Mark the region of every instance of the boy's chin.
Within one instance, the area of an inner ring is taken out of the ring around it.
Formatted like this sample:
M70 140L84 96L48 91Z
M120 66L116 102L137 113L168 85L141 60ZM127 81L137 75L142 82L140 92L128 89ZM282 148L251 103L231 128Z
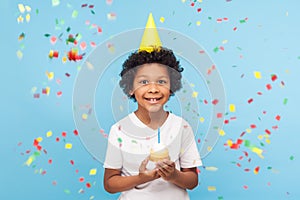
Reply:
M163 110L163 109L162 105L153 105L148 108L149 113L154 113L152 114L159 112Z

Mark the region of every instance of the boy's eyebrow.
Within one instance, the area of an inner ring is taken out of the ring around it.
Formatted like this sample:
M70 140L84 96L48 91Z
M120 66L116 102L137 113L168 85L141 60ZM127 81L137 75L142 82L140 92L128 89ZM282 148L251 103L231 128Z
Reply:
M144 75L140 75L136 76L136 78L147 78L150 76ZM159 78L169 78L169 76L161 75L163 76L156 77Z

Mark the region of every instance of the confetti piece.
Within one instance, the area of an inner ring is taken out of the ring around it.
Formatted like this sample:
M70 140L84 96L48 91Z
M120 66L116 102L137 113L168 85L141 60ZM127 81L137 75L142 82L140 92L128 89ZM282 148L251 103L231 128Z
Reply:
M290 160L294 160L294 156L290 156L289 158Z
M229 104L229 111L231 112L235 112L236 110L235 105L233 104Z
M283 103L285 106L288 102L288 98L284 98Z
M88 116L85 112L83 115L82 113L82 118L83 120L87 120Z
M49 81L53 80L54 76L54 72L50 72L46 71L46 75Z
M271 90L272 88L271 84L267 84L266 87L267 90Z
M52 132L51 130L46 133L46 137L51 137L53 133Z
M30 16L29 12L28 14L26 14L25 18L27 23L28 22L29 22L31 17Z
M22 32L19 36L18 39L20 41L24 39L25 37L25 33Z
M204 117L200 117L200 119L199 119L202 124L205 120L205 118Z
M258 174L258 173L260 169L260 167L258 165L254 170L254 174Z
M213 166L209 166L207 167L206 165L205 169L208 171L217 171L218 169L218 168Z
M77 10L73 10L72 14L72 18L77 18L78 14L78 11Z
M114 13L108 13L107 15L107 19L110 20L115 20L116 18L116 14Z
M164 23L165 19L164 17L160 17L160 22L163 23Z
M72 144L70 143L66 143L65 145L65 149L72 149Z
M86 183L86 187L89 188L91 188L91 183L87 182L89 183Z
M20 59L20 61L23 57L23 55L22 51L18 50L16 54L17 54L18 59Z
M216 191L216 187L214 186L208 186L208 191Z
M192 96L193 98L197 98L198 94L198 92L194 91L192 94Z
M254 77L257 79L261 79L262 77L260 72L256 71L254 71Z
M79 182L84 182L85 178L84 180L84 177L80 177L79 180Z
M58 51L50 50L49 53L48 57L52 59L53 58L58 58L59 54Z
M96 175L97 171L97 169L95 168L91 169L90 170L89 175Z
M273 82L277 80L277 76L274 74L272 74L271 77L271 79Z
M52 6L58 6L60 4L60 0L52 0Z
M226 134L224 130L222 129L219 130L219 135L222 136L224 136Z

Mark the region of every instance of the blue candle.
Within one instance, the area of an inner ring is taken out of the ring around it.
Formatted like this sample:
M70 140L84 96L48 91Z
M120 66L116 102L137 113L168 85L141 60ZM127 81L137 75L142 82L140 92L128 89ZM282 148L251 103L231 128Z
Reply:
M158 126L158 143L160 143L160 128Z

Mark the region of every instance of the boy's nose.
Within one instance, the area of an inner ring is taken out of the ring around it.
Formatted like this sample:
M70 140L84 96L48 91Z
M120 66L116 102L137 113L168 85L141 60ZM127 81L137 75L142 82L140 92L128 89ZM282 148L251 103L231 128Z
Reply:
M148 92L152 92L152 93L160 91L159 90L157 85L158 84L154 82L150 82L149 85L149 87Z

